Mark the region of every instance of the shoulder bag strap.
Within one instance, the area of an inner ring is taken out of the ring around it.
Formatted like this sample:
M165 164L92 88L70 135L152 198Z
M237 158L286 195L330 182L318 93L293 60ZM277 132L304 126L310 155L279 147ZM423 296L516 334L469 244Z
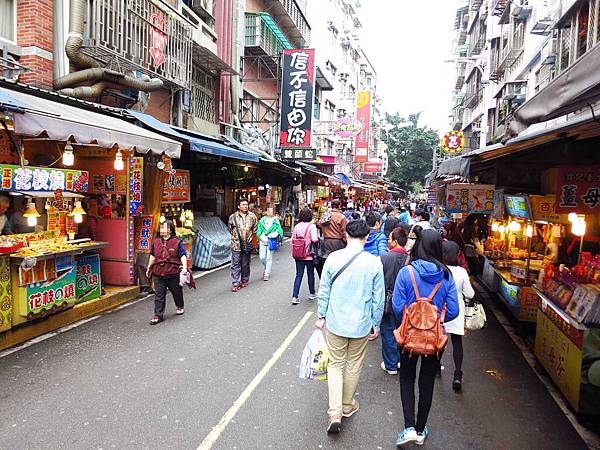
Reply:
M410 264L408 267L408 271L410 276L414 291L415 291L416 298L420 298L420 294L417 285L416 280L414 274L414 269Z
M332 286L336 280L347 268L359 255L363 253L362 251L353 256L334 276L332 279L331 284Z
M427 298L430 302L433 302L433 299L435 295L441 286L442 285L442 281L439 281L434 287L434 288L431 293Z

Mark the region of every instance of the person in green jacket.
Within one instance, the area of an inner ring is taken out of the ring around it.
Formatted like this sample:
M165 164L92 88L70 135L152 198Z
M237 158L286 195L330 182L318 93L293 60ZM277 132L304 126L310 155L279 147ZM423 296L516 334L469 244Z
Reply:
M283 238L283 229L278 218L273 215L273 208L268 206L266 215L261 218L258 224L257 231L257 237L259 241L259 256L264 268L263 280L268 281L270 276L272 265L272 256L273 250L270 249L269 240L278 240Z

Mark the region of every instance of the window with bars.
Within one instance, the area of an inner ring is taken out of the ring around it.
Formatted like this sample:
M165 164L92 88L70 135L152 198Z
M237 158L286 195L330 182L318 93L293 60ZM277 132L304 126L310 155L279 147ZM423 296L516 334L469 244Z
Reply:
M600 0L588 0L581 2L580 6L571 13L570 16L561 20L562 25L559 31L559 44L557 72L563 71L570 66L580 57L600 42L600 28L599 24L600 14Z
M215 93L216 85L216 81L214 77L207 72L198 67L194 67L192 74L192 96L191 115L211 123L217 123Z

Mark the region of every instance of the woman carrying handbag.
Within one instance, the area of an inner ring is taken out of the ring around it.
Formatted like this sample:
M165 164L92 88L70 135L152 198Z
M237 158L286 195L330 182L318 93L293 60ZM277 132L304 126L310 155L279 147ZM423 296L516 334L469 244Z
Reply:
M299 294L305 269L306 269L310 294L309 300L316 300L315 280L314 251L314 246L319 240L317 228L313 222L313 212L308 208L303 208L300 212L298 216L299 223L294 228L292 234L292 255L295 260L296 268L296 274L293 289L292 300L291 305L299 305Z
M279 243L283 236L283 229L278 218L273 215L273 207L268 207L265 215L259 221L256 234L259 241L259 257L264 267L263 280L268 281L271 273L272 263L272 253L279 247Z
M459 314L457 318L444 324L445 331L449 336L452 343L453 357L455 367L452 387L455 392L461 391L462 387L462 373L463 351L462 338L465 334L465 301L470 300L474 297L475 293L471 284L467 270L459 265L459 257L460 247L455 241L443 241L443 256L444 262L450 270L455 282L459 307Z

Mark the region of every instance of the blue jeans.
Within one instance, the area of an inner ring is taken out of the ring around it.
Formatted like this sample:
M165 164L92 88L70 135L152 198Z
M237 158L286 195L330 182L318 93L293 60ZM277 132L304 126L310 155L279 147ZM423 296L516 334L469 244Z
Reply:
M272 258L273 252L269 248L269 244L261 241L259 245L259 255L261 262L265 268L264 272L266 275L270 275L272 267Z
M398 370L399 356L399 351L395 337L393 333L394 329L397 328L395 318L393 314L383 316L383 318L380 327L383 359L386 369L396 371Z
M311 295L315 295L315 287L314 264L314 260L299 260L295 259L296 267L296 275L294 283L293 292L293 298L298 298L303 277L305 268L307 272L309 291Z

